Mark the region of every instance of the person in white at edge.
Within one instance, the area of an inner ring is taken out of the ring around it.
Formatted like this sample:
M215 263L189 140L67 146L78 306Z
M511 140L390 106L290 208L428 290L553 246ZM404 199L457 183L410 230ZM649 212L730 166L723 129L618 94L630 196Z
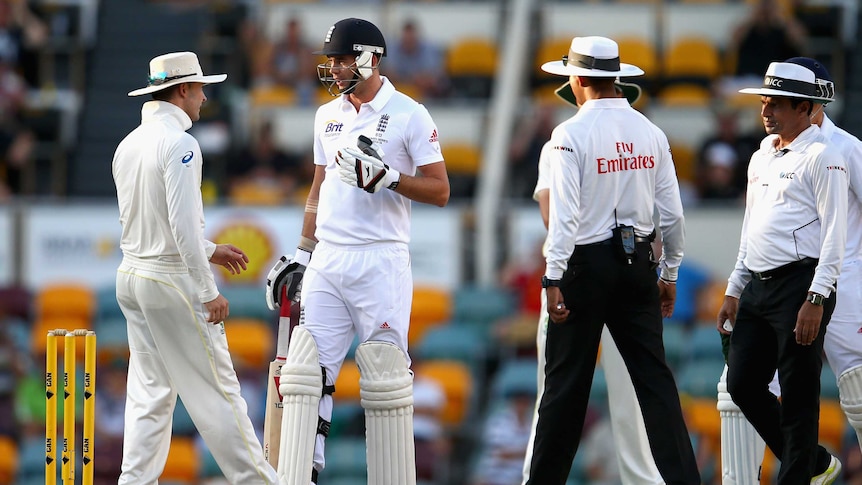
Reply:
M725 390L780 461L777 484L832 484L841 468L840 462L817 444L820 382L824 336L835 305L836 286L845 249L848 199L848 171L842 155L810 120L815 105L829 100L818 94L815 74L809 69L794 63L774 62L768 66L762 87L741 89L741 93L761 95L761 115L767 135L749 162L746 204L737 262L728 280L725 299L717 317L717 330L723 334L730 333ZM777 370L781 391L781 402L768 388Z
M413 288L409 250L411 200L443 207L449 202L449 182L438 139L437 128L426 108L397 90L377 69L386 53L384 36L374 24L363 19L349 18L336 22L327 32L321 53L328 59L317 68L320 80L336 98L318 108L314 122L314 152L315 173L308 197L299 246L291 264L284 268L285 257L271 270L266 297L270 306L281 305L281 287L296 288L296 280L301 278L301 324L292 333L288 361L290 363L298 329L308 331L316 345L325 384L319 405L319 419L326 425L318 426L311 476L313 483L325 465L324 450L325 431L332 414L332 388L355 335L359 337L356 362L365 343L385 342L396 345L410 367L407 342ZM377 472L389 475L386 483L415 479L415 467L388 456L388 470L378 470L374 457L378 450L369 438L369 484ZM357 149L359 135L369 138L382 161ZM362 368L361 388L371 379ZM408 443L396 445L412 449L412 424ZM296 438L282 434L282 450L288 449L284 441ZM397 450L380 450L383 455ZM279 461L279 477L284 473ZM285 420L291 412L286 406ZM412 386L408 391L412 403Z
M655 485L664 483L652 457L642 415L628 371L608 329L602 330L600 361L606 375L615 377L607 379L609 408L620 476L624 485ZM532 196L538 203L546 230L548 225L550 197L550 175L549 158L552 150L550 140L542 148L538 164L538 180ZM538 386L537 396L541 396L544 386L545 342L549 320L547 309L546 291L542 290L540 317L537 330ZM635 84L618 81L614 84L631 105L640 97L641 89ZM577 102L567 81L555 91L559 97L576 108ZM540 399L536 399L531 435L526 456L531 456ZM529 478L530 460L525 460L523 470L523 483Z
M851 222L862 220L862 170L856 165L862 161L862 142L856 137L837 127L825 113L825 100L814 108L810 118L812 123L820 127L825 138L841 152L848 166L849 185L847 234L845 254L838 282L840 293L827 329L824 341L824 352L838 381L842 407L849 422L856 432L858 440L862 444L862 380L862 319L862 225ZM765 444L746 420L722 433L723 447L733 449L733 456L723 468L727 483L737 483L742 476L757 478L764 454ZM812 58L796 57L783 61L803 66L815 73L816 95L830 100L834 99L835 87L828 71L823 64ZM777 371L769 387L773 393L780 396ZM836 461L834 477L841 471L840 462ZM726 367L720 385L724 384L726 389ZM721 335L724 342L730 339L730 333ZM743 426L747 429L742 432L735 432Z
M242 251L229 244L217 245L203 239L204 219L201 195L202 155L197 141L186 132L199 117L200 107L206 100L202 86L223 81L227 75L203 75L196 54L189 52L164 54L151 60L148 86L128 93L130 97L152 93L153 100L143 104L141 124L121 141L114 155L112 171L117 190L122 235L120 245L124 257L117 274L117 300L127 320L130 357L128 376L121 484L155 484L162 473L169 451L173 410L179 395L226 478L234 484L276 484L276 472L263 458L262 448L251 423L229 353L223 323L229 312L229 303L218 291L209 263L222 265L234 275L245 269L248 259Z
M641 68L620 62L618 43L603 37L575 37L564 60L544 63L542 70L567 77L580 108L576 115L555 128L552 135L550 202L546 271L543 281L550 320L546 342L545 385L541 399L527 485L563 485L567 479L581 436L602 329L607 325L627 366L641 407L653 457L665 483L699 485L701 481L671 370L665 360L662 338L662 316L671 314L675 300L675 281L684 245L684 221L676 176L665 134L617 94L613 78L643 75ZM653 214L657 208L664 242L660 282L656 274L650 242L654 231Z

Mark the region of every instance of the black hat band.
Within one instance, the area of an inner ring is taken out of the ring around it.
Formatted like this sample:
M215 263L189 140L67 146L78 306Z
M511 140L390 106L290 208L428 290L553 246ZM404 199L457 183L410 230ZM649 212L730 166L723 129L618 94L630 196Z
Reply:
M817 95L816 85L808 82L774 76L765 76L763 84L763 88L783 91L812 97Z
M620 70L620 58L618 57L607 59L600 59L590 56L577 53L570 50L568 56L563 56L563 64L565 67L569 63L585 68L590 69L615 72Z

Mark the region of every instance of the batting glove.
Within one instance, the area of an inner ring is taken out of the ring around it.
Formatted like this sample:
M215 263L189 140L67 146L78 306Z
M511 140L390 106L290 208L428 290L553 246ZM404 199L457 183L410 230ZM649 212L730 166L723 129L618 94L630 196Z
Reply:
M290 301L299 302L304 272L310 260L311 253L298 247L296 254L293 259L286 255L281 257L272 268L268 274L265 292L265 297L267 306L270 310L274 311L284 303L282 300L282 289L286 287L287 291L286 298Z
M396 170L383 163L380 159L366 154L356 148L346 147L338 151L336 158L340 178L347 184L363 189L370 193L375 193L384 187L395 189L400 179L400 173Z

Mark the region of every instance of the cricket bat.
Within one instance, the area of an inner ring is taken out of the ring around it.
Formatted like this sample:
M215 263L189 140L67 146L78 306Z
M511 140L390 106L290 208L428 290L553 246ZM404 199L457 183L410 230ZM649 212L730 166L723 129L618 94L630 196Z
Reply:
M269 366L264 429L264 440L263 445L264 457L276 470L278 466L283 408L282 397L279 392L280 374L281 369L286 361L290 332L298 323L300 302L288 301L286 296L287 288L285 287L282 292L282 303L280 307L275 360L271 362Z

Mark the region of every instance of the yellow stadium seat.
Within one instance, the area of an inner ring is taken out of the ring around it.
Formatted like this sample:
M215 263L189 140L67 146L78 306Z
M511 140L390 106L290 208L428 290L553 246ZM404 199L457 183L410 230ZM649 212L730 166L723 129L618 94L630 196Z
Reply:
M442 388L446 396L446 403L442 412L442 422L448 427L458 427L468 415L472 401L474 388L472 375L468 366L461 362L446 360L429 360L419 363L414 371L416 378L420 377L434 379Z
M666 81L683 80L696 80L707 83L717 78L722 72L722 63L718 49L709 39L697 37L684 37L678 39L671 44L663 59L663 75Z
M285 195L282 187L275 183L262 183L254 181L240 183L233 186L228 193L228 197L233 205L244 206L271 206L282 205L285 200Z
M446 53L445 63L447 72L450 77L459 76L485 76L492 77L495 73L498 66L497 59L498 54L497 47L490 39L480 38L466 38L455 41L449 48Z
M540 81L540 85L546 82L554 83L557 87L564 82L565 78L542 71L541 66L546 62L561 60L563 56L568 55L570 47L572 41L572 37L557 37L543 40L540 44L534 58L533 74L536 79Z
M697 84L689 83L683 83L681 84L674 84L664 88L659 93L657 97L660 102L665 106L669 106L676 107L681 106L686 107L690 106L705 107L709 105L712 99L712 94L708 88Z
M845 415L840 406L840 402L836 399L825 399L821 398L820 407L819 434L819 442L826 445L834 453L840 452L843 448L844 433L848 426Z
M274 335L267 323L255 318L242 317L240 318L228 318L225 322L225 331L231 355L236 362L252 368L266 368L269 362L274 358Z
M170 450L168 456L160 481L167 483L197 484L201 463L200 457L193 438L182 436L174 436L171 440Z
M360 391L359 384L360 374L358 366L354 360L345 360L342 366L338 376L335 382L335 390L333 397L337 402L351 401L360 402Z
M702 398L682 399L684 404L683 408L687 426L690 432L699 435L704 442L708 447L710 454L720 455L721 437L721 422L715 399Z
M651 42L643 38L642 37L620 37L617 41L619 48L620 57L623 62L633 64L644 70L646 78L657 78L660 74L660 66L657 54L655 48Z
M87 285L72 282L47 285L38 290L35 297L35 316L39 319L58 317L66 317L83 319L89 322L94 317L96 306L96 296L94 291Z
M694 181L695 169L695 163L696 163L694 150L686 144L681 143L677 143L671 140L670 142L672 155L676 169L678 180Z
M414 286L408 341L411 348L420 341L428 328L447 322L451 318L452 310L452 298L448 290L426 286Z
M279 85L272 85L270 86L253 88L249 94L249 102L252 107L287 106L290 106L296 102L297 95L294 89L289 86Z
M11 437L0 435L0 483L14 483L18 469L18 447L15 442Z
M469 175L474 176L478 174L480 168L481 160L480 148L470 143L464 142L452 142L441 145L442 154L446 164L447 172L454 175Z

